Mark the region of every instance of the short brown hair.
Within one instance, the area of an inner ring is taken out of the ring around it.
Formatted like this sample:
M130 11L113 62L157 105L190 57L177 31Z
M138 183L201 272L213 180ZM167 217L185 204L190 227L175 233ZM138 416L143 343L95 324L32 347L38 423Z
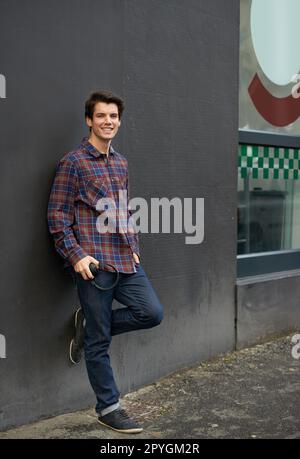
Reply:
M89 98L85 103L85 117L88 117L89 119L93 119L93 115L95 106L98 102L103 102L109 104L109 103L113 103L117 105L119 118L121 118L122 114L124 110L124 104L123 100L119 97L108 91L98 91L100 92L95 92L91 94Z

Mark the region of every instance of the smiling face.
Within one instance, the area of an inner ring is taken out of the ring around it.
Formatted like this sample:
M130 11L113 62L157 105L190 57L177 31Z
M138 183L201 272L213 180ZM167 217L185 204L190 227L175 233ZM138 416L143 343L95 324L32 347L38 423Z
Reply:
M115 103L109 103L99 102L94 106L93 118L86 117L86 121L87 125L91 128L91 137L95 136L99 141L103 142L107 142L114 138L118 131L119 127L121 123L119 118L118 107Z

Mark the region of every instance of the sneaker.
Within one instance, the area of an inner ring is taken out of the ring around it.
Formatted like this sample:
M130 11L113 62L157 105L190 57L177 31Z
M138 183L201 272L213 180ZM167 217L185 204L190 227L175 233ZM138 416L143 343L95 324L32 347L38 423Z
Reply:
M139 433L143 431L143 428L141 427L129 417L125 410L121 409L117 409L103 416L98 416L98 422L103 425L115 431L123 433Z
M73 338L71 341L69 349L69 355L70 359L73 364L79 364L80 360L81 360L83 348L84 338L85 331L84 326L85 323L83 313L81 308L78 308L75 313L75 333Z

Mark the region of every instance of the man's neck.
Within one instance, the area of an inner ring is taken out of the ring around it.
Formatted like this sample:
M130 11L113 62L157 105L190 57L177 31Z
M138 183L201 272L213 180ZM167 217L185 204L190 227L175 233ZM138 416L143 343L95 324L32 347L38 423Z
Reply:
M91 135L88 140L97 150L104 154L108 155L110 146L111 140L107 141L103 141L98 138L92 134Z

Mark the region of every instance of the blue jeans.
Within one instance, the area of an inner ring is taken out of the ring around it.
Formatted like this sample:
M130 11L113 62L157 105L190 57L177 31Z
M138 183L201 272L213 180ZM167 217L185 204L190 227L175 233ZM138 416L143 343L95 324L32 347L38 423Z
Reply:
M140 264L136 266L137 272L129 274L121 273L118 284L112 289L105 291L100 291L88 281L84 280L80 274L75 273L78 294L86 322L84 347L86 364L89 380L97 398L96 413L103 415L118 405L120 395L115 382L108 352L112 336L135 330L151 328L161 323L163 316L163 309L148 278ZM100 271L94 280L101 286L106 287L113 284L116 275L112 272ZM112 310L112 303L114 299L128 307Z

